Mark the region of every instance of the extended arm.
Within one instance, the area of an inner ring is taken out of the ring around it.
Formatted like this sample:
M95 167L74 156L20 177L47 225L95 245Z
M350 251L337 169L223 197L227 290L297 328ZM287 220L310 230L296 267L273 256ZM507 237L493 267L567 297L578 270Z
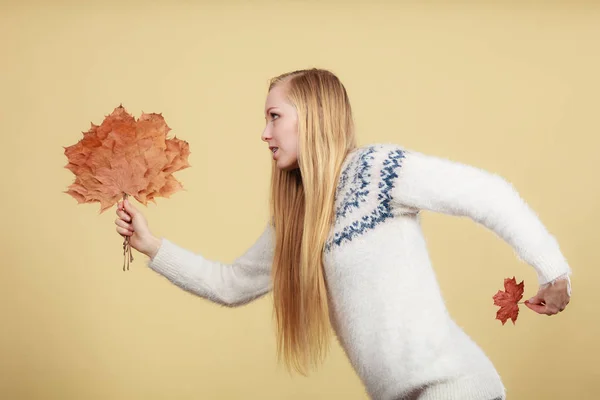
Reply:
M491 230L513 247L519 258L531 265L536 270L540 286L547 284L559 278L568 278L571 270L564 257L555 238L549 233L533 211L519 195L512 185L499 176L474 167L410 151L396 150L397 154L402 154L392 194L395 203L417 209L429 210L451 215L468 217Z
M191 293L225 306L231 307L243 305L262 296L271 290L271 280L270 276L274 249L274 228L268 223L266 228L252 246L242 255L229 264L209 260L201 255L182 248L163 238L157 253L148 262L149 267L166 278L179 287Z

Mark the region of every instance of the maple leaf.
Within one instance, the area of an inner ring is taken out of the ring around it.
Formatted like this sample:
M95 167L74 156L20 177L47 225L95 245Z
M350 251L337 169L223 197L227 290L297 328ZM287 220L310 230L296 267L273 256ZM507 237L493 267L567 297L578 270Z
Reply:
M89 131L83 133L84 137L78 143L64 148L64 153L68 159L68 164L64 167L75 173L76 179L65 192L75 198L78 203L87 203L100 202L100 214L117 203L125 195L132 196L144 205L158 197L167 197L183 188L179 181L171 175L175 172L189 167L188 158L190 153L188 143L177 138L167 139L166 137L170 129L161 114L151 113L143 113L137 121L120 104L99 126L92 123Z
M514 325L519 313L518 301L523 297L524 287L524 281L521 281L518 285L514 276L512 279L506 278L504 280L504 285L505 291L499 290L493 297L494 305L499 306L501 308L497 311L496 318L502 322L503 326L509 318L511 319Z
M167 197L183 188L181 184L172 174L188 167L189 143L176 138L166 139L170 129L161 114L151 113L143 113L137 121L120 104L99 126L92 123L90 128L76 144L63 148L68 161L66 167L77 177L64 193L71 195L79 203L100 203L100 214L114 205L120 200L132 196L144 205L158 197ZM128 252L133 261L127 237L124 243L124 252Z

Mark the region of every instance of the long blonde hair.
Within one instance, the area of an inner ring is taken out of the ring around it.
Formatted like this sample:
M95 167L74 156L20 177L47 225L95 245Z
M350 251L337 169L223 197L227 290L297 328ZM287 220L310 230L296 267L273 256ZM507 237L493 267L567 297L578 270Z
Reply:
M274 316L276 320L279 361L283 357L287 368L306 375L308 368L322 362L327 352L330 330L327 290L322 258L324 247L334 220L334 204L336 187L342 164L348 153L356 147L356 142L352 112L346 89L337 77L329 71L320 69L309 69L289 72L274 78L270 81L269 92L275 85L284 84L288 101L295 107L298 115L298 169L287 171L278 169L273 161L272 170L270 208L272 222L275 228L276 240L272 271L274 306Z

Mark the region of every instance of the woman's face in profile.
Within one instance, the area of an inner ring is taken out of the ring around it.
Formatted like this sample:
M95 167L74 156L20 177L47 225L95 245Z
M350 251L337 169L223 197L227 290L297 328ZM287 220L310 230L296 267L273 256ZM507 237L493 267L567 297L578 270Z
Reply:
M285 84L278 84L269 93L266 100L265 109L265 114L266 126L261 137L262 140L268 143L270 153L279 169L290 170L298 168L298 116L295 107L289 103L286 97L286 89Z

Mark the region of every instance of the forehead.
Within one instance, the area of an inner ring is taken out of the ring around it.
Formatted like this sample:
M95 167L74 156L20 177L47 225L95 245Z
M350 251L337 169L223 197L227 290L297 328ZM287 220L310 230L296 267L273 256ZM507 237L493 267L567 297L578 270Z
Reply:
M265 106L266 108L279 106L280 107L287 103L286 92L285 85L279 84L274 87L270 91L267 96Z

